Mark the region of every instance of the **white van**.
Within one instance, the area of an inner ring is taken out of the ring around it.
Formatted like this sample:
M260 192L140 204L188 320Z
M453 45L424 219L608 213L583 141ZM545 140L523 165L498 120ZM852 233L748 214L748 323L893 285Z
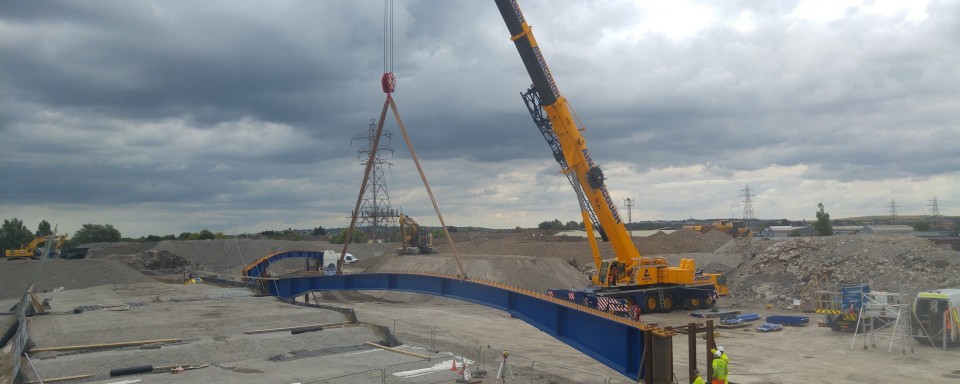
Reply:
M323 257L326 264L333 263L335 266L336 260L340 259L340 253L332 250L327 250L323 252ZM344 260L344 264L351 264L355 263L360 260L350 253L346 253Z

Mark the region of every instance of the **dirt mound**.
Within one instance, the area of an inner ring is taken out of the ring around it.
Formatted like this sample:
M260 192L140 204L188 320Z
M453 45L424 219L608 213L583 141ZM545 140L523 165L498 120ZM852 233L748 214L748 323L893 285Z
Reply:
M525 256L511 256L468 254L460 254L460 259L468 278L499 282L537 292L544 292L551 288L573 289L587 287L589 283L588 277L560 258L541 258ZM461 274L454 256L448 254L422 255L405 255L401 256L390 254L362 264L364 273L385 272L427 272L454 275ZM459 300L404 292L362 292L363 296L351 295L352 299L367 301L371 300L387 302L409 302L443 304L456 304Z
M332 249L339 252L343 247L324 241L292 241L257 239L218 239L216 240L197 240L132 243L96 243L84 245L90 248L87 258L96 259L117 259L127 262L136 268L153 269L138 261L138 257L151 252L155 253L176 255L175 269L185 265L180 263L191 263L199 269L224 275L238 275L242 267L260 258L277 252L294 250L321 251ZM379 256L393 251L397 244L351 244L348 252L358 257L361 261ZM164 259L163 263L173 261ZM170 269L158 266L159 269Z
M468 277L498 282L543 293L550 288L583 288L589 284L588 277L562 259L554 258L540 258L524 256L515 256L460 254L461 261ZM428 272L455 275L460 273L455 258L447 254L435 255L410 255L381 257L365 268L363 272L407 271Z
M154 281L149 277L145 276L121 261L115 260L92 260L88 259L72 260L53 259L45 261L38 277L35 292L44 292L60 287L67 289L78 289L110 284L129 284L149 282ZM22 260L14 262L0 262L0 297L19 297L28 287L33 278L37 265L42 261Z
M149 250L135 256L134 260L142 267L149 270L174 269L190 266L192 263L189 261L172 252L165 250Z
M183 267L186 262L192 263L197 269L226 276L238 275L243 266L269 254L291 250L323 251L330 249L340 252L343 245L331 244L325 241L290 241L259 239L218 239L211 240L105 243L84 244L89 248L87 259L117 259L128 263L138 269L170 269ZM549 235L549 231L539 232L535 234L507 232L485 233L456 233L458 251L465 254L484 255L513 255L560 259L562 264L568 263L581 266L588 271L595 264L586 238L571 237L561 241ZM729 236L718 232L704 234L694 231L677 231L668 235L662 232L643 238L635 238L635 242L642 255L652 255L712 252L729 240ZM385 255L394 255L398 243L373 243L369 244L351 244L347 251L360 259L359 266L366 267L367 262ZM436 249L442 254L452 254L449 246L443 238L435 240ZM598 243L603 258L614 257L609 243ZM157 264L151 264L151 258L161 258ZM176 256L172 258L163 251Z
M898 291L900 282L910 285L913 291L960 287L960 253L944 249L925 239L912 237L864 235L858 236L805 237L770 241L755 241L749 244L734 244L721 249L726 252L747 252L746 260L732 275L733 292L738 299L784 304L800 297L802 289L810 280L826 277L833 283L869 283L874 291Z
M489 236L483 233L472 236L458 234L457 248L459 252L474 254L499 255L517 255L541 258L558 258L575 265L584 266L584 270L590 269L594 264L591 251L587 239L579 237L568 237L561 239L551 236L521 236L514 234L510 236ZM647 237L634 237L634 243L643 256L684 254L689 253L711 253L731 240L730 236L720 232L712 231L705 234L690 230L679 230L669 234L659 232ZM598 242L598 247L603 258L614 257L610 243ZM437 242L436 248L442 253L450 253L450 247L445 243Z
M718 231L711 231L704 233L687 229L681 229L668 234L658 232L650 236L643 238L635 238L635 242L642 255L655 255L672 254L713 252L731 240L731 236Z

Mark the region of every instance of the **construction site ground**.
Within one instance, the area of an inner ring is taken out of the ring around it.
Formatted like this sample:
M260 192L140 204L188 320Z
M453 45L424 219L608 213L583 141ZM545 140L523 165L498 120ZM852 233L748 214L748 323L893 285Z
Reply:
M341 246L318 242L278 242L266 240L208 240L147 243L93 244L88 259L45 261L36 288L39 299L49 299L51 314L32 317L28 326L36 348L160 339L179 339L157 345L29 354L41 378L91 374L95 376L70 382L116 383L121 378L109 378L110 369L147 365L160 366L180 364L209 366L176 374L164 373L129 376L146 383L239 382L303 383L364 371L384 369L392 382L452 382L457 376L450 368L454 354L489 372L484 382L490 382L499 365L496 352L511 351L509 363L522 382L597 382L598 378L630 381L612 370L504 312L451 299L399 292L331 292L318 294L311 301L326 307L295 306L269 297L257 297L243 288L182 284L182 273L196 270L235 278L243 265L278 249L341 250ZM951 284L960 263L958 253L929 246L912 238L895 241L887 238L840 239L824 244L762 242L758 239L734 240L710 234L680 232L636 240L641 251L664 257L673 265L682 257L693 257L704 268L726 272L732 279L734 294L720 300L720 307L767 315L786 314L810 316L810 324L762 334L751 327L717 330L717 342L729 351L732 383L824 383L959 382L960 349L944 350L920 345L911 339L891 341L883 337L867 343L848 334L816 326L822 315L784 310L783 302L792 300L809 283L776 268L794 268L795 274L829 269L834 252L858 253L845 248L852 244L871 251L857 257L912 257L917 254L926 261L913 260L901 275L926 275L929 284ZM532 233L460 234L456 243L467 275L537 290L585 287L591 262L584 239L557 239ZM447 245L439 245L440 255L394 256L395 243L351 245L348 251L362 260L346 267L348 272L423 271L457 274L459 269ZM0 261L0 311L10 308L27 285L39 261ZM353 309L359 324L293 335L289 332L246 334L251 330L349 321L348 310ZM680 310L672 313L645 315L642 320L665 327L705 321ZM687 335L673 337L676 381L687 383ZM372 348L364 342L387 342L385 328L403 344L397 349L431 357L429 361L405 354ZM862 281L884 285L890 268L866 270ZM705 372L705 340L698 338L698 366ZM335 382L372 382L361 375ZM292 260L283 267L292 271L303 266ZM0 315L0 320L9 321L10 315ZM813 267L813 260L827 260Z

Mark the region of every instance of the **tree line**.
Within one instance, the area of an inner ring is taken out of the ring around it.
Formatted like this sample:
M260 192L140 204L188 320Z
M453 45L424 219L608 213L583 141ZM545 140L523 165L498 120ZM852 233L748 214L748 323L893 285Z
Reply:
M76 247L83 244L105 242L143 242L169 240L192 240L225 239L231 237L221 232L213 232L207 229L196 232L183 232L178 235L171 234L162 236L156 235L149 235L136 238L125 238L117 228L110 224L97 224L89 223L83 225L69 237L63 246L63 249ZM0 253L5 253L6 250L20 249L38 237L53 235L53 228L47 220L41 220L35 231L31 231L22 220L15 217L10 219L4 219L0 229ZM269 238L283 238L288 237L292 239L292 230L285 231L267 231L262 235ZM326 231L321 227L316 227L313 232L325 233ZM302 239L297 234L296 239Z
M4 219L0 229L0 251L19 249L38 237L49 236L54 233L49 221L43 220L39 223L36 231L30 231L20 218ZM123 240L120 231L109 224L83 224L64 245L64 248L76 247L81 244L99 242L117 242Z
M575 230L584 228L583 222L569 221L563 224L559 219L555 219L551 221L544 221L538 224L538 229L545 230Z

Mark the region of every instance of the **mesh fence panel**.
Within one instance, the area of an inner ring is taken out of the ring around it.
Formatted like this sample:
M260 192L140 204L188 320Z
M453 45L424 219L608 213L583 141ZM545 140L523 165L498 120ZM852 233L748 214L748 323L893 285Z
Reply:
M225 300L234 298L245 297L249 297L253 296L253 292L247 288L237 287L231 288L218 288L210 290L207 294L207 298L213 300Z
M376 369L345 375L306 382L308 384L365 384L384 383L384 371L381 369Z
M463 365L459 357L449 356L392 365L384 368L384 384L397 383L447 383L454 382L461 377L459 372Z
M427 350L433 352L437 351L436 340L437 329L433 327L414 323L395 320L393 324L393 329L394 335L401 339L406 344L419 347Z
M607 384L607 379L603 375L587 372L570 368L547 363L536 361L531 365L534 372L531 383L542 384Z

